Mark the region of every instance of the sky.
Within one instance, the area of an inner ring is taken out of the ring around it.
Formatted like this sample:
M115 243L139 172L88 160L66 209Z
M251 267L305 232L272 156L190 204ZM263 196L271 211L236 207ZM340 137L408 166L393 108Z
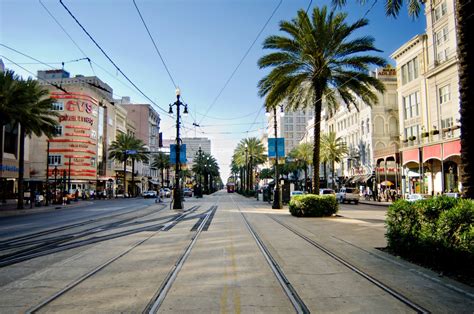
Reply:
M264 100L258 96L257 82L269 72L258 68L257 60L269 52L262 49L262 43L267 36L280 34L279 21L293 19L299 9L327 5L330 1L300 0L135 0L164 62L160 58L143 24L132 0L63 0L63 2L112 60L139 89L154 102L153 106L161 116L161 128L164 138L175 138L175 117L166 114L170 104L176 100L175 85L180 88L183 102L187 104L190 114L185 118L181 132L183 137L206 137L211 139L211 153L218 161L223 181L229 176L232 153L241 139L262 136L266 123ZM0 55L7 68L26 78L40 70L48 70L52 67L61 68L61 62L65 63L64 68L73 76L80 74L87 76L96 75L114 89L114 98L129 96L133 103L152 103L135 89L100 51L68 13L58 0L0 0ZM389 58L390 54L414 36L425 31L425 20L423 16L416 20L410 19L404 7L397 20L384 15L384 0L374 0L363 6L353 0L341 10L348 13L347 22L353 22L365 15L370 21L369 25L355 33L357 37L369 35L375 37L375 46L384 52L378 54L394 66L394 61ZM6 47L17 50L47 64L41 64ZM71 62L86 57L91 58L92 66L85 60ZM12 63L4 58L10 59L18 65Z

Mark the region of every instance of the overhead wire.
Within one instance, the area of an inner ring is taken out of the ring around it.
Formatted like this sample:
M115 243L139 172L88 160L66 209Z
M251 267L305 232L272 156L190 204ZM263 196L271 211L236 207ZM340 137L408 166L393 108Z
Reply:
M118 66L104 50L97 42L92 36L79 21L75 16L63 2L62 0L59 0L60 3L68 13L90 39L116 69L116 70L120 72L129 83L140 92L141 95L147 99L160 110L166 114L168 115L168 111L167 111L160 106L141 90Z
M219 91L217 95L212 102L208 108L205 112L203 116L200 120L198 124L201 124L202 122L206 117L209 112L216 103L219 98L232 79L239 68L248 55L258 39L265 29L276 12L281 5L283 1L284 0L280 0L263 26L260 30L255 38L233 71L223 86Z

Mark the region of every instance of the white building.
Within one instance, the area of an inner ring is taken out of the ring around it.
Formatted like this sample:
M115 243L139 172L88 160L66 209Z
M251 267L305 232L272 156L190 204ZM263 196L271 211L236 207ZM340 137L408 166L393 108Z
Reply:
M432 195L451 190L455 191L461 188L458 178L460 177L460 166L459 93L457 47L455 28L455 0L425 1L425 14L427 22L426 34L416 36L394 52L391 57L397 61L400 126L400 132L402 136L402 145L401 149L403 178L403 193L420 193Z

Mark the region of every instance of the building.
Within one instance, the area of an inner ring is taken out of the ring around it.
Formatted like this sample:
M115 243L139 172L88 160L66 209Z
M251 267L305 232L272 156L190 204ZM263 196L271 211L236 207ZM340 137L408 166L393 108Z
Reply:
M122 98L121 105L118 105L126 109L127 113L127 119L134 121L136 127L136 131L135 135L138 139L142 140L150 152L158 152L160 148L159 145L160 121L161 121L160 117L156 110L149 104L131 104L129 98ZM159 171L151 167L153 159L153 154L149 154L150 158L148 162L141 162L137 163L137 169L141 186L141 190L151 188L151 184L158 184Z
M191 138L182 138L182 142L186 145L186 156L188 167L188 168L192 168L192 167L194 163L194 159L200 148L202 153L211 154L211 140L207 138L199 137L193 137Z
M308 121L313 118L313 109L302 109L291 111L285 108L285 104L283 104L283 112L280 112L279 108L276 110L277 130L278 137L283 137L285 144L285 156L288 156L289 152L299 144L306 135L306 129ZM267 115L267 133L269 138L273 138L275 133L274 122L274 112L270 111Z
M39 83L49 89L51 97L55 99L52 110L60 112L59 123L55 131L55 137L49 140L45 137L33 138L30 145L31 150L30 157L32 165L30 172L34 179L45 181L46 177L59 191L59 185L64 190L76 190L85 191L94 190L112 195L114 190L115 172L112 164L108 159L108 147L116 136L116 109L112 101L112 88L95 76L85 77L81 75L71 78L68 72L61 70L51 70L49 71L39 71L38 76L49 82L39 81ZM55 86L62 86L61 90Z
M458 60L455 27L455 1L451 0L425 1L425 13L427 24L426 33L416 36L394 52L391 57L397 61L400 128L402 136L401 158L402 162L402 190L403 194L414 193L429 194L433 195L447 191L457 191L462 189L459 179L461 174L460 143Z

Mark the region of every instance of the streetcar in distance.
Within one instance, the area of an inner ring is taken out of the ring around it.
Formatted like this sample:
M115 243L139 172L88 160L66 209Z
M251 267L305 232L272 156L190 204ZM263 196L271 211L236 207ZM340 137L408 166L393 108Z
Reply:
M231 182L227 183L227 192L230 193L234 193L235 191L235 184L236 183Z

